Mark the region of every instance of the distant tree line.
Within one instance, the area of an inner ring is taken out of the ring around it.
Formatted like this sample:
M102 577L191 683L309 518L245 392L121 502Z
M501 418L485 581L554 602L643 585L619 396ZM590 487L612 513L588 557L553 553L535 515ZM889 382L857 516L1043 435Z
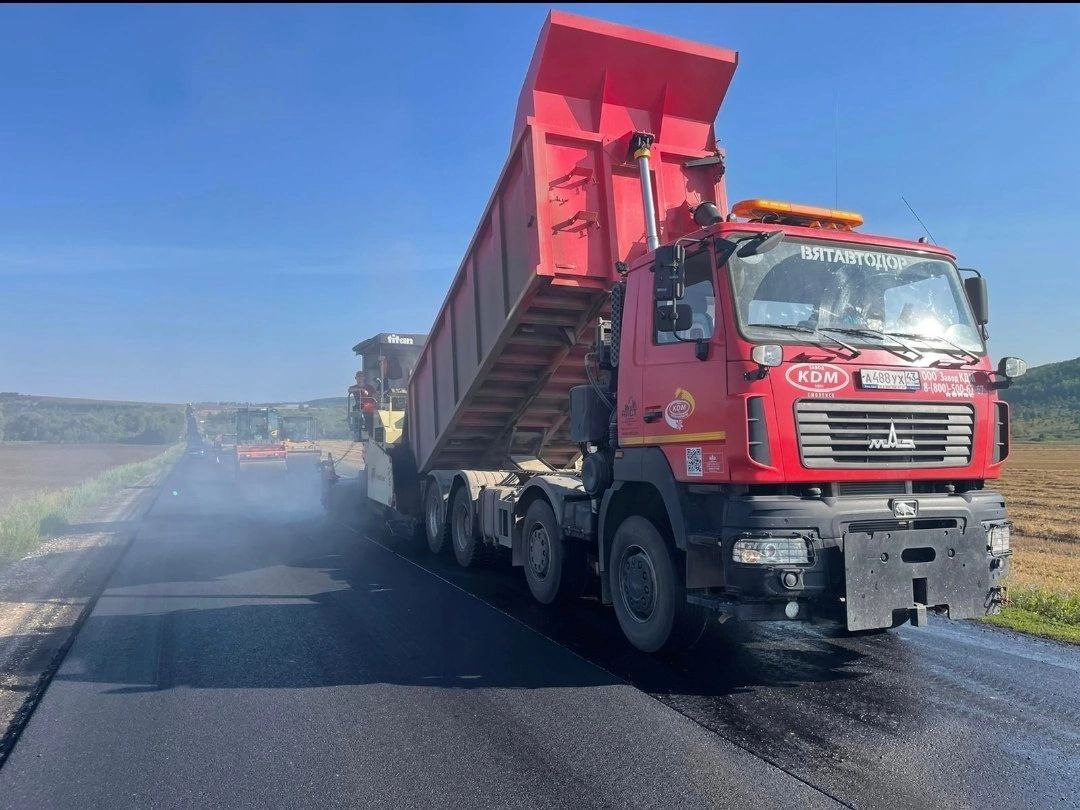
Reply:
M1037 367L1030 369L1027 375L1018 379L1014 385L1005 391L1004 396L1011 404L1062 409L1076 409L1080 404L1080 357L1076 359Z
M1017 441L1080 441L1080 415L1077 411L1063 408L1045 408L1027 405L1014 406L1012 413L1012 436Z
M184 434L184 410L182 406L68 401L0 393L0 441L36 441L57 442L165 444L174 442Z
M1027 375L1018 379L1015 384L1002 392L1002 396L1011 404L1013 418L1012 433L1017 440L1043 441L1080 440L1080 357L1071 360L1032 368Z
M319 437L326 439L348 439L350 434L347 425L344 403L339 407L308 407L302 413L316 416L318 424Z

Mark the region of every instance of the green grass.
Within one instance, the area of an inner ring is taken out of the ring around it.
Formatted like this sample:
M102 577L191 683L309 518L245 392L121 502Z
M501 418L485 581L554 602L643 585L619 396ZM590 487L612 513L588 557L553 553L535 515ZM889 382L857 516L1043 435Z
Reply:
M1068 594L1037 588L1010 588L1008 602L1000 615L985 618L988 623L1035 635L1080 645L1080 594Z
M45 491L13 502L0 516L0 563L18 559L37 548L43 540L60 533L89 508L116 492L166 468L180 456L183 447L177 445L148 460L116 467L79 485L61 490Z

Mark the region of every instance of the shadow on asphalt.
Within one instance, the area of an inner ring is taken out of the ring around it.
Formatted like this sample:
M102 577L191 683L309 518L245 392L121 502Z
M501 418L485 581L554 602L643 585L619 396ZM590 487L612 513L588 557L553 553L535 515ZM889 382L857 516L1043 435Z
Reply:
M425 545L377 528L356 509L324 516L311 483L267 474L238 482L210 460L189 462L185 474L169 480L127 560L116 571L98 609L81 632L87 637L137 639L159 651L152 655L133 649L128 655L88 656L69 679L112 684L119 692L188 688L297 688L381 682L429 686L534 688L629 682L655 695L716 697L861 680L869 675L866 646L875 646L884 657L903 658L902 645L890 636L855 645L817 630L740 625L716 628L691 652L667 658L640 654L624 641L611 610L589 596L564 605L540 606L531 599L520 572L503 559L483 570L459 568L449 554L433 557ZM571 671L546 665L533 648L553 643L577 653L584 665ZM267 588L267 572L279 571L282 584L300 591ZM513 631L513 622L524 624L545 638Z

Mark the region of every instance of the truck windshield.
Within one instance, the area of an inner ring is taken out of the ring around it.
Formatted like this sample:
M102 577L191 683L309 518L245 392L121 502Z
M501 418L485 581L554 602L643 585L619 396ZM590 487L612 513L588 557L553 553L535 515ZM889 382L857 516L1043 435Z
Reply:
M859 247L790 238L764 255L730 258L729 264L740 330L750 339L779 342L792 339L791 327L813 331L833 329L849 333L852 343L880 343L880 333L925 341L928 348L951 344L968 352L982 353L983 344L968 305L957 270L947 261L904 252L873 247Z

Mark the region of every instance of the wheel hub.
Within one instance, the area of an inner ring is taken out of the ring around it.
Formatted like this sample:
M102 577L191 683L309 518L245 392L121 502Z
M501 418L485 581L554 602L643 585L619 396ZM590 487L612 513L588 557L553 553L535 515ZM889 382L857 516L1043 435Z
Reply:
M644 622L651 618L655 605L655 574L651 560L646 552L637 546L627 551L623 559L622 594L625 606L636 620Z
M546 577L550 558L549 541L546 530L541 526L537 524L529 535L529 564L534 574L539 578Z

